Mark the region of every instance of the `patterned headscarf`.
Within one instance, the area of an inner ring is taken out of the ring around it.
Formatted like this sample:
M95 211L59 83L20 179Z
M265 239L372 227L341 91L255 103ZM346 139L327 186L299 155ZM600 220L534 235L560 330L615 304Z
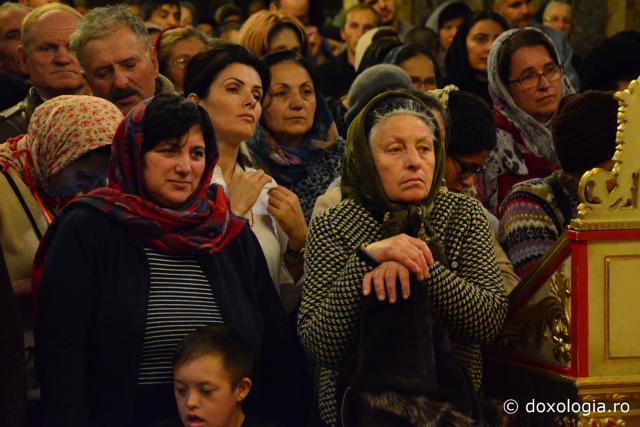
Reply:
M350 126L348 132L348 138L344 156L341 186L342 196L354 198L364 205L369 211L383 221L383 237L390 237L404 232L427 241L435 258L446 264L443 247L440 237L436 235L428 221L428 217L433 203L440 189L444 173L445 155L443 144L438 138L438 128L434 131L435 159L435 168L430 191L424 200L418 204L409 204L393 202L387 197L376 168L370 147L367 125L370 120L369 114L383 102L388 102L393 98L407 98L421 105L427 115L431 114L429 108L421 101L419 97L408 91L390 91L379 95L372 99L356 117ZM433 121L437 128L437 122Z
M241 231L245 224L244 220L231 215L223 190L219 187L210 193L211 199L206 195L218 154L214 133L211 139L205 142L206 150L205 170L196 189L184 204L176 209L162 207L149 200L143 193L142 148L145 111L153 97L140 104L130 111L120 125L113 139L112 150L112 158L109 174L109 187L95 190L69 204L62 213L64 214L78 205L88 205L102 212L113 221L124 227L139 238L144 244L166 253L182 255L209 254L219 252ZM48 236L59 222L57 219L47 232ZM42 243L38 251L42 251Z
M20 174L32 193L39 193L48 207L55 210L60 208L68 198L47 197L48 182L51 177L91 150L110 145L114 134L123 117L121 112L110 102L98 97L79 95L66 95L51 99L36 108L29 122L27 134L19 137L12 138L4 144L0 144L0 169L12 168Z
M522 144L530 152L554 165L559 167L559 162L555 152L552 136L547 124L540 123L530 115L516 105L504 82L500 78L498 68L498 54L503 44L516 33L524 29L513 29L504 32L496 39L490 51L488 59L488 69L489 91L492 98L498 127L497 145L485 162L485 171L479 177L476 186L486 206L495 213L498 203L498 186L497 177L506 172L515 175L524 176L529 173L524 160L516 154L519 150L513 145ZM561 98L575 92L567 77L563 76L561 83ZM559 56L551 40L542 31L529 26L526 30L538 31L548 42L549 46L553 47L553 54L555 61L559 63Z
M300 145L293 147L287 147L280 145L277 141L262 124L259 124L252 138L246 141L246 146L256 166L266 168L271 176L279 183L285 185L293 185L304 179L307 175L307 170L310 164L323 154L325 150L335 145L339 137L334 119L324 98L321 94L317 93L316 98L316 108L312 127L304 135Z
M524 29L513 29L502 33L495 41L490 51L488 59L488 70L489 90L496 112L512 124L521 135L525 145L530 151L552 163L559 164L554 148L551 133L548 128L516 105L504 82L500 79L498 68L498 54L502 45L517 32ZM561 97L571 94L576 92L565 74L561 81ZM538 31L543 37L547 39L550 46L554 46L550 38L541 31L529 26L526 30ZM560 63L559 55L554 47L553 54L556 63Z
M112 156L109 174L109 187L97 189L69 203L47 230L35 255L32 279L33 297L36 302L38 289L45 263L47 251L58 227L65 215L79 206L89 206L98 210L133 234L146 245L163 252L178 255L212 254L221 251L245 226L245 220L231 215L223 190L220 186L206 195L218 156L214 132L210 140L205 141L205 170L195 191L182 206L176 209L165 208L157 205L145 197L142 188L142 148L145 111L153 97L138 105L129 112L118 128L112 142Z

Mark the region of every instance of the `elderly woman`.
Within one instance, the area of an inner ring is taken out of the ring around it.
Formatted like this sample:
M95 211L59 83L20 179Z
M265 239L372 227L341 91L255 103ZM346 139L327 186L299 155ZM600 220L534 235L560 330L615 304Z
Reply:
M16 295L30 294L32 263L39 241L55 215L76 193L89 191L101 184L106 177L110 146L113 135L123 116L113 104L100 98L87 96L60 96L44 103L35 110L30 121L27 134L10 140L0 146L0 240L7 267Z
M358 350L361 311L364 296L374 294L378 300L399 303L410 297L410 286L417 283L426 292L437 321L443 324L454 343L457 355L477 391L482 383L482 361L479 344L496 336L505 315L507 304L492 245L488 224L479 203L468 197L440 189L444 167L444 151L437 127L426 105L414 94L403 92L388 92L374 98L351 123L342 179L342 191L346 199L311 221L305 256L306 278L298 322L300 340L320 367L319 409L323 420L330 425L335 424L340 396L336 396L336 380Z
M492 104L488 89L487 60L491 47L498 36L509 28L507 23L500 15L490 11L478 11L469 16L462 24L457 32L445 57L446 71L448 82L457 86L461 90L474 93L482 98L488 105Z
M261 124L257 129L255 134L247 143L247 148L256 167L263 169L280 184L295 193L300 200L305 219L309 220L315 200L340 173L341 158L344 148L344 142L338 135L336 126L324 98L318 93L315 75L308 61L299 53L289 50L268 54L263 59L270 68L271 76L270 87L265 98Z
M549 127L551 118L558 108L561 98L573 92L571 84L564 74L562 65L552 41L541 31L533 28L505 31L496 40L489 54L488 65L489 89L496 112L496 122L498 127L497 146L485 162L485 170L479 176L476 186L479 198L492 213L497 214L497 208L514 185L529 178L542 178L551 174L559 164Z
M192 28L176 28L168 30L162 33L157 42L158 61L160 73L169 78L173 84L177 92L182 92L184 85L184 76L186 67L192 57L205 50L207 45L207 38L199 31L191 27Z
M292 17L281 11L270 11L264 10L251 15L242 26L237 37L238 43L246 47L256 56L261 57L268 53L287 49L294 50L301 53L302 55L306 55L308 46L307 36L303 25L296 18Z
M196 102L207 111L216 132L219 154L212 181L223 187L230 202L230 208L233 213L247 219L264 252L274 284L288 313L298 306L300 298L300 287L295 284L302 275L302 259L294 254L299 253L306 241L307 227L297 195L284 187L279 186L263 171L259 171L248 166L241 153L241 146L244 141L252 137L262 114L262 103L265 87L269 86L269 72L266 65L242 46L234 44L222 44L195 57L193 63L189 65L185 79L188 98Z
M268 269L258 243L243 219L231 216L222 188L206 196L218 154L214 134L207 113L195 104L173 94L161 94L142 103L129 113L114 137L108 188L96 190L70 204L50 227L37 253L34 269L41 273L36 334L36 365L39 371L45 420L52 426L81 426L148 425L177 415L173 395L172 354L182 338L202 325L224 323L245 339L258 363L255 372L256 394L247 409L250 414L286 414L281 406L292 400L280 392L297 393L292 375L297 375L291 346L295 338L286 326L286 317L270 279Z

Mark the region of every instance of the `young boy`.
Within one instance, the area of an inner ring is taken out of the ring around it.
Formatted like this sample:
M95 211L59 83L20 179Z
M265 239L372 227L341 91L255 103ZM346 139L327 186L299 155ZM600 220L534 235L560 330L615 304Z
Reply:
M174 392L181 421L185 427L258 427L254 420L245 417L241 404L248 395L252 385L250 377L253 362L251 353L242 340L227 327L219 325L210 325L199 329L187 336L177 349L174 361Z

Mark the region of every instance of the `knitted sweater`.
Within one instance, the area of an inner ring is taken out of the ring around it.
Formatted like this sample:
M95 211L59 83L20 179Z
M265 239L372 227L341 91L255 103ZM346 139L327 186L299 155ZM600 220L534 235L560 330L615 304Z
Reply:
M338 373L357 350L363 276L373 268L359 254L356 248L382 239L382 223L357 201L347 199L312 220L305 255L305 271L306 277L298 321L298 326L301 342L319 365L319 407L321 416L326 423L335 426L337 414L336 380ZM437 262L429 268L429 277L425 282L437 313L456 345L456 350L467 370L476 389L480 387L482 379L482 360L479 344L491 340L499 331L507 310L507 302L495 257L487 221L477 201L462 195L441 191L435 200L429 219L433 228L442 238L450 269Z
M500 208L500 217L499 240L514 266L516 273L521 277L525 276L545 254L548 250L558 239L572 218L576 216L576 210L578 203L575 185L560 170L545 178L532 179L514 186ZM555 195L551 184L554 179L559 185L559 190L568 208L563 209L561 204Z

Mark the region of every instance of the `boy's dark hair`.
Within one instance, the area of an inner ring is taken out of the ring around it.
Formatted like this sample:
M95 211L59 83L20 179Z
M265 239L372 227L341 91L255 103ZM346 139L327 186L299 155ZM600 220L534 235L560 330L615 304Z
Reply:
M209 155L211 149L215 149L215 134L208 115L204 109L176 94L168 93L163 93L154 97L146 107L143 125L143 138L141 150L142 155L153 149L159 143L166 140L172 140L179 141L188 132L190 128L196 125L200 126L204 141L206 154Z
M448 121L447 154L455 155L473 155L483 151L492 151L496 145L496 126L493 113L484 100L473 93L462 91L452 91L449 95L447 107L448 113L447 119Z
M208 325L198 329L186 336L177 348L174 357L173 365L174 371L185 364L197 358L204 356L221 356L224 368L230 379L232 387L236 387L242 378L251 377L254 362L252 353L244 341L228 327L223 325Z

